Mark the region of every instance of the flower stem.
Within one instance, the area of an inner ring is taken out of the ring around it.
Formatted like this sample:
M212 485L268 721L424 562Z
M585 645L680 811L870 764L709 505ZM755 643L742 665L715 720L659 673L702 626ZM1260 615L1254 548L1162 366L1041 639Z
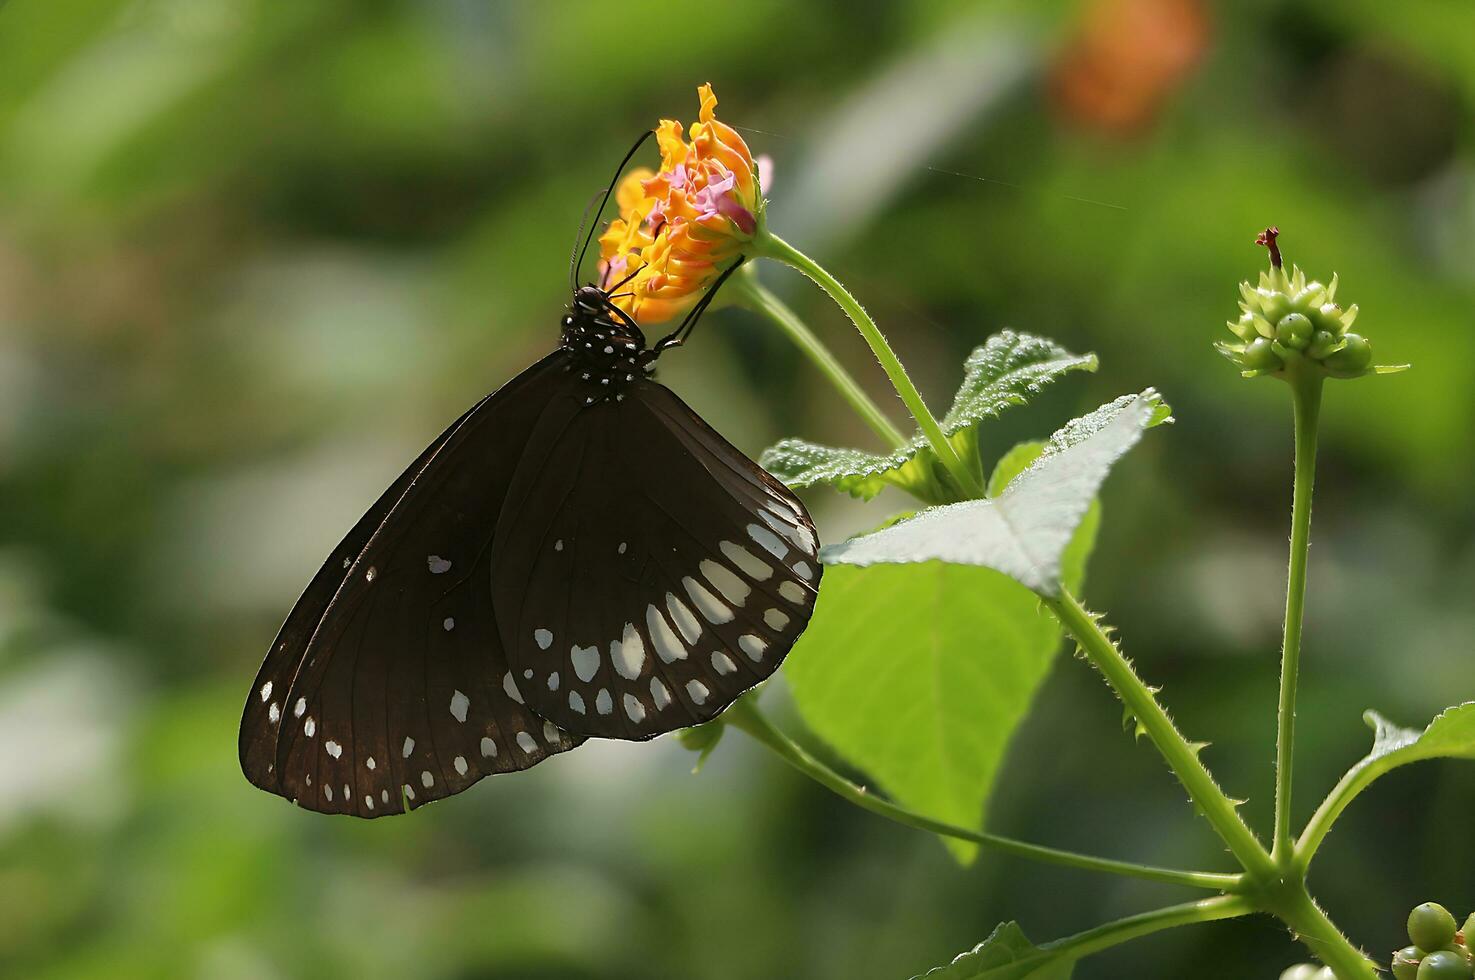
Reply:
M900 448L906 444L906 439L820 340L787 305L758 281L755 266L748 265L737 273L728 287L729 295L740 304L765 316L782 330L825 376L868 426L892 448Z
M1040 948L1056 957L1073 962L1086 956L1146 935L1171 928L1244 916L1258 911L1254 904L1243 896L1227 895L1167 907L1116 920L1063 939L1043 944Z
M1057 597L1041 597L1044 603L1073 637L1086 657L1094 664L1143 727L1193 801L1245 869L1257 878L1274 878L1275 870L1263 846L1240 817L1234 805L1223 792L1198 757L1198 749L1186 740L1125 657L1102 629L1094 617L1067 591Z
M1281 889L1279 894L1255 902L1258 906L1281 919L1292 931L1296 938L1342 980L1374 980L1379 974L1373 963L1347 939L1311 897L1303 884L1298 880Z
M823 764L778 730L761 711L750 694L737 700L723 717L724 721L749 735L774 752L799 771L855 805L904 825L939 835L967 841L1005 853L1047 863L1118 875L1223 892L1234 892L1241 886L1241 875L1176 870L1096 857L1023 842L985 832L959 827L922 815L870 793Z
M1294 859L1291 817L1296 702L1302 634L1318 428L1323 381L1319 372L1309 371L1291 375L1290 380L1293 394L1295 439L1294 482L1287 594L1284 624L1278 718L1275 808L1275 827L1272 855L1278 866L1283 867Z
M934 453L965 495L975 497L984 496L982 476L970 469L958 455L910 379L904 367L875 323L849 291L815 261L776 235L768 233L755 240L755 254L771 258L790 266L815 282L840 306L864 338L930 445Z

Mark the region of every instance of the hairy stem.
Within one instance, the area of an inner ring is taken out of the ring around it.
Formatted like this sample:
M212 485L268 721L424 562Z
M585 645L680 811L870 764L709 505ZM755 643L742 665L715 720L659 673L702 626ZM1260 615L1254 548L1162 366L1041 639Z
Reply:
M1290 378L1293 393L1295 438L1294 481L1288 579L1283 639L1278 716L1275 807L1275 826L1272 855L1278 866L1284 867L1295 858L1291 819L1296 704L1302 634L1319 416L1323 384L1320 373L1304 372Z
M1047 863L1118 875L1223 892L1234 892L1241 886L1242 876L1231 874L1184 871L1096 857L1019 841L1006 837L955 826L917 813L877 796L848 780L816 759L777 729L753 702L755 697L751 694L737 700L722 718L729 724L743 731L774 752L796 769L854 805L904 825L939 835L971 842L1000 852Z
M728 287L729 296L741 305L763 315L780 328L812 362L867 425L892 448L900 448L906 444L906 438L892 423L821 341L787 305L759 282L756 276L756 267L749 265L737 273Z
M1330 968L1340 980L1373 980L1379 975L1375 965L1347 939L1311 897L1302 883L1297 880L1271 899L1257 904L1278 917L1290 928L1297 939L1323 963Z
M771 232L755 241L755 254L772 258L797 270L819 285L843 310L864 338L941 463L966 496L981 498L984 494L983 479L963 462L921 397L902 364L875 323L849 291L816 262Z
M1246 870L1260 878L1274 877L1274 868L1263 846L1240 817L1234 805L1223 792L1198 757L1198 749L1186 740L1128 661L1091 615L1066 591L1060 597L1042 599L1141 724L1195 804Z
M1043 944L1042 950L1073 961L1142 936L1171 928L1244 916L1258 911L1253 902L1241 896L1227 895L1167 907L1119 919L1063 939Z

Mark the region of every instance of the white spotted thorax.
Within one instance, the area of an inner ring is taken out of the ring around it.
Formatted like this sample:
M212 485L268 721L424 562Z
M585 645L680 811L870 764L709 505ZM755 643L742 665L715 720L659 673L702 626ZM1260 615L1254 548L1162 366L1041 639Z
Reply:
M584 286L576 291L568 313L562 320L561 346L570 356L568 370L577 376L586 404L596 404L610 399L623 400L624 390L632 382L653 372L659 352L647 347L645 338L638 326L608 300L608 295L596 286Z

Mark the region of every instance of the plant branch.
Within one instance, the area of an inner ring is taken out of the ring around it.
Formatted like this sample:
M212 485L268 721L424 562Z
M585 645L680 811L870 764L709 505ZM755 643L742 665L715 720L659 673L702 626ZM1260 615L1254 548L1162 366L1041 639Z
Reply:
M1275 870L1264 847L1239 816L1235 806L1223 792L1198 757L1198 750L1185 739L1129 662L1102 629L1094 617L1069 593L1063 591L1058 598L1044 597L1043 601L1077 642L1085 656L1094 664L1142 726L1190 797L1245 869L1258 878L1273 878Z
M749 265L737 272L728 287L729 294L737 303L765 316L782 330L825 376L868 426L892 448L900 449L908 441L819 339L787 305L758 281L755 266Z
M1294 860L1291 814L1297 691L1302 634L1319 416L1323 384L1320 373L1309 371L1292 374L1289 379L1293 391L1295 437L1294 482L1288 578L1283 639L1277 734L1275 821L1272 856L1279 867Z
M840 306L864 338L930 445L934 453L965 495L977 498L984 496L985 490L981 475L970 469L959 456L923 400L899 359L871 317L843 285L813 260L776 235L768 233L756 240L754 254L771 258L790 266L814 281Z
M1182 871L1096 857L1024 842L985 832L959 827L922 815L870 793L864 787L854 784L819 761L777 729L754 703L754 695L750 694L739 699L722 717L725 722L749 735L774 752L796 769L854 805L902 824L935 834L971 842L1000 852L1046 863L1123 876L1225 892L1234 892L1241 886L1242 878L1235 874Z
M1040 949L1065 959L1073 961L1140 937L1171 928L1244 916L1258 911L1253 902L1243 896L1227 895L1167 907L1119 919L1063 939L1043 944Z

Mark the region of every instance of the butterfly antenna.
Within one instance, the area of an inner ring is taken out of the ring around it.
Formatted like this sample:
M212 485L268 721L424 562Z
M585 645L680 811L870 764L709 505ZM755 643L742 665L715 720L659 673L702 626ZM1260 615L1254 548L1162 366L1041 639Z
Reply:
M687 315L677 329L657 344L656 350L660 351L683 344L724 283L746 260L747 256L742 256L721 274L698 303Z
M625 167L648 138L653 135L653 131L645 131L622 159L610 183L604 192L594 219L571 265L570 272L571 290L577 288L577 273L582 264L589 245L599 224L603 209L614 192L619 182ZM584 229L581 223L580 233L583 233Z

